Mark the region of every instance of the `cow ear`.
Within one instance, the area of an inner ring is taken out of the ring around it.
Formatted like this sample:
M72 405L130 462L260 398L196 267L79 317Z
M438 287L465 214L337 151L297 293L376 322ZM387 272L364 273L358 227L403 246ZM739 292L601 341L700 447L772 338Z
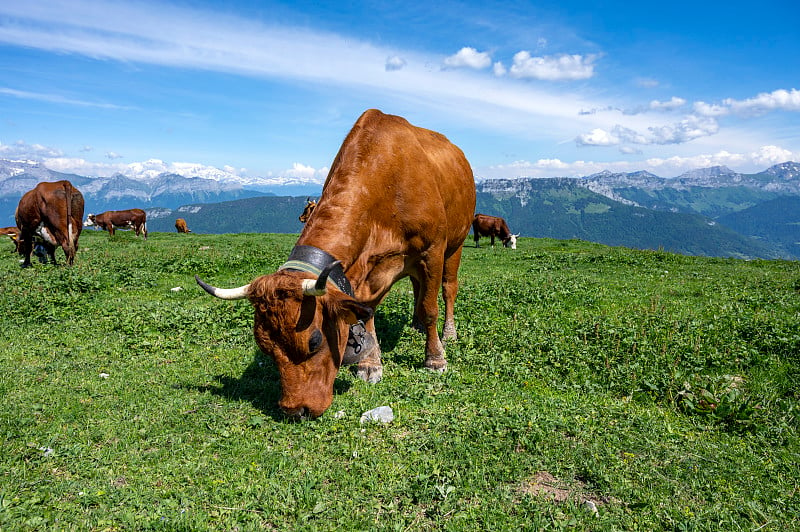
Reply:
M373 310L372 308L357 301L351 298L342 300L341 305L346 322L351 325L357 323L358 321L365 322L369 320L373 315Z

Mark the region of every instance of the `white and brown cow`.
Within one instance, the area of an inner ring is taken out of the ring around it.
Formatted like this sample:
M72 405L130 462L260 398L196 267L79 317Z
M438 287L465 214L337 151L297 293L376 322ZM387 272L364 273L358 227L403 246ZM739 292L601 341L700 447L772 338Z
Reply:
M507 224L503 218L481 214L476 214L473 220L472 224L474 236L475 247L479 247L479 237L488 235L491 239L491 246L494 247L495 237L499 237L504 246L512 249L516 249L516 240L519 235L511 233Z
M89 227L94 226L109 232L110 237L114 235L115 229L133 229L137 237L143 235L145 241L147 238L146 214L144 210L136 208L135 209L112 211L107 211L97 215L89 214L86 221L84 222L84 226Z
M441 134L414 126L402 118L369 109L359 118L347 136L333 162L321 196L286 263L276 273L264 275L237 289L219 289L196 279L207 292L224 299L249 299L255 310L254 336L262 351L275 359L280 375L282 391L278 406L291 417L318 417L332 404L334 380L341 365L357 363L356 374L365 381L376 382L382 378L381 351L375 335L373 312L399 278L410 276L415 296L415 319L423 325L426 336L424 367L442 372L446 369L445 350L437 330L440 287L445 307L443 339L455 339L454 304L458 288L457 275L464 241L473 217L476 196L473 172L462 151Z
M30 256L33 251L34 240L40 243L52 263L56 263L54 252L59 245L64 251L68 265L73 265L78 246L78 239L82 229L82 221L84 209L84 199L80 191L67 180L52 182L42 182L22 196L15 213L16 224L20 232L18 238L18 251L24 258L22 268L31 266Z

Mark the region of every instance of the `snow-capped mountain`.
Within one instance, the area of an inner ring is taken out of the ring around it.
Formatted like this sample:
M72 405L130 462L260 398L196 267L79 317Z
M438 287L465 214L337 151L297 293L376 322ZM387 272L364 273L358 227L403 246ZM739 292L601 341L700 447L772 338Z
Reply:
M198 164L178 163L167 164L155 159L126 166L122 172L106 177L91 177L55 171L36 161L0 159L0 226L13 225L13 213L21 196L40 182L66 179L72 182L84 195L87 213L136 207L141 208L163 207L169 209L174 209L186 204L201 203L214 203L264 195L298 196L318 195L322 187L314 180L289 177L250 178L240 176L232 172Z

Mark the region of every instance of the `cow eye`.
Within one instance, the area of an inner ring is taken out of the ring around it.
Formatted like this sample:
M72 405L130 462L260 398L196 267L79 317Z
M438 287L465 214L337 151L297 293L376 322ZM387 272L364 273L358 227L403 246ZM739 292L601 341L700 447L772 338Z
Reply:
M320 347L322 343L323 339L322 333L317 328L311 335L309 341L309 352L312 353L316 352Z

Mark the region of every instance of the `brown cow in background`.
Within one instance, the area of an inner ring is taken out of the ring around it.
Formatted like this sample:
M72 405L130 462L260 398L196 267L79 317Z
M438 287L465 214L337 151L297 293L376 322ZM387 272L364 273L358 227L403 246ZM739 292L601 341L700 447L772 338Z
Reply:
M111 211L107 211L97 215L89 214L83 225L87 227L94 226L99 227L100 229L108 231L110 237L114 235L115 229L133 229L137 237L143 234L145 241L147 237L146 212L141 209L129 209L131 210Z
M491 246L494 247L495 236L500 238L504 246L512 249L516 249L516 238L520 235L511 233L506 222L503 218L480 214L476 214L473 220L472 224L474 236L475 247L479 247L479 239L482 235L491 237Z
M185 219L181 218L177 218L175 223L175 227L177 232L180 233L188 233L192 232L188 229Z
M18 241L19 229L15 226L11 227L0 228L0 235L6 235L10 237L15 246L15 250L13 251L18 251L19 246Z
M42 182L22 196L15 213L16 222L19 229L19 252L24 258L22 268L31 266L30 256L33 250L34 239L40 242L51 262L56 265L55 247L60 246L64 251L68 265L73 265L78 246L78 239L81 232L84 207L84 196L67 180L52 182Z
M307 198L307 202L302 213L299 217L299 221L305 224L312 213L317 204L318 203L314 200L309 199L311 198Z
M440 287L445 305L443 339L455 339L454 305L458 289L457 274L461 259L463 242L468 233L475 208L476 192L472 170L462 151L441 134L414 126L402 118L369 109L357 120L334 159L320 198L286 263L276 273L264 275L237 289L219 289L196 279L207 292L222 299L249 299L255 310L254 336L262 351L273 358L279 370L282 392L278 405L289 417L318 417L332 404L334 380L341 365L357 363L356 376L373 383L382 378L381 350L375 335L373 312L397 281L410 276L415 298L415 318L423 325L426 337L424 366L442 372L446 367L445 350L437 330Z

